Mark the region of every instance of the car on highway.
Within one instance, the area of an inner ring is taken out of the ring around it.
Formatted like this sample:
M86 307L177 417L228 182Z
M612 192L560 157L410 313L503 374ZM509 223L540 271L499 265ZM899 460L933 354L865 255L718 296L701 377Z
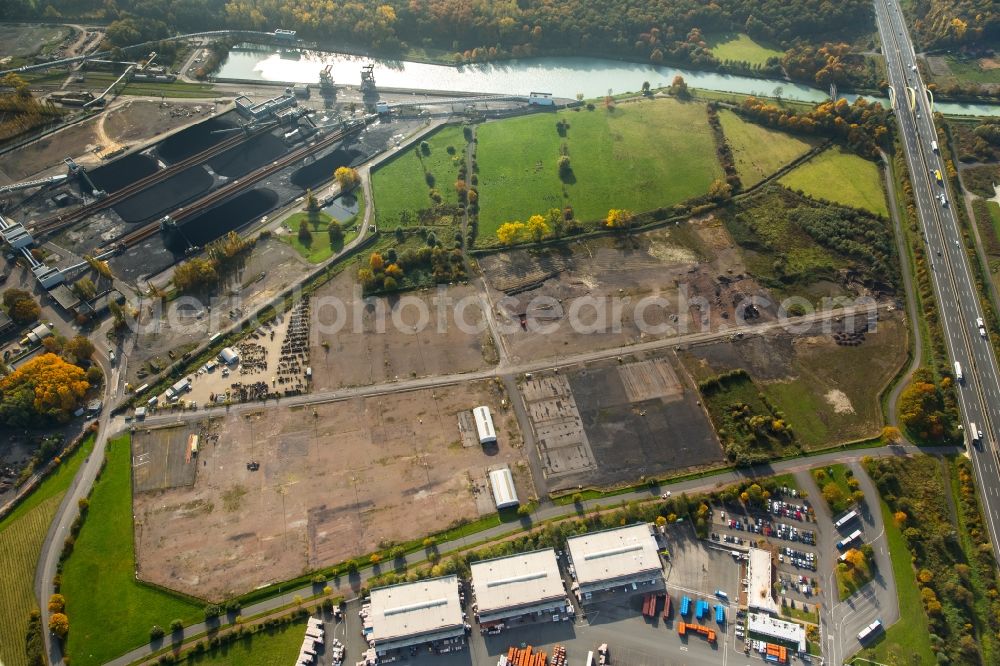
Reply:
M986 338L987 336L987 332L983 318L980 316L977 320L977 327L981 337Z

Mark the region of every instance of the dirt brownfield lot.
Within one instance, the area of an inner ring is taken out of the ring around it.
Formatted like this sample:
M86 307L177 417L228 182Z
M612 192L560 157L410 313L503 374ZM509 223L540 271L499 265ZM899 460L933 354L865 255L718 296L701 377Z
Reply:
M535 373L521 382L520 388L532 426L548 492L566 491L577 487L609 487L688 469L694 469L720 461L724 455L708 417L700 405L697 389L685 375L673 352L624 355L621 361L614 360L563 369L559 372Z
M111 141L132 145L209 117L214 107L211 101L196 103L161 103L129 99L102 114L68 127L0 157L0 178L7 182L16 182L55 168L64 169L63 161L68 155L87 167L97 167L101 162L93 152Z
M876 329L854 337L851 345L837 344L833 335L842 333L848 320L819 324L808 330L795 334L783 331L774 331L762 336L750 336L737 341L721 341L694 345L679 354L684 366L696 381L736 368L745 369L761 389L785 415L806 448L815 448L876 435L884 423L878 395L908 360L907 328L902 311L879 313ZM864 320L859 316L851 326L861 329Z
M366 305L359 297L354 271L347 270L316 292L313 298L313 324L311 328L311 357L314 390L327 390L350 386L368 385L415 377L471 372L487 367L496 361L489 334L483 324L483 314L474 286L452 286L443 291L428 289L407 293L403 299L381 297ZM461 317L469 327L465 332L456 323L453 315L454 309L442 303L440 309L435 299L445 299L469 303ZM422 307L428 312L427 325L419 326ZM343 315L332 305L323 305L331 302L344 303ZM438 312L446 318L442 327L438 325ZM417 298L424 306L415 305Z
M598 349L608 349L675 335L733 326L738 306L747 297L766 293L747 273L738 249L721 223L710 217L670 228L623 237L610 237L581 242L543 254L520 250L483 257L479 263L489 283L499 322L508 330L503 341L513 361L530 361ZM575 302L582 329L574 330L570 317ZM765 310L750 323L772 319L776 314ZM518 325L518 317L527 314L528 331ZM584 300L591 298L605 309L600 312ZM541 329L531 331L531 320ZM616 306L612 299L622 299Z
M127 367L127 379L134 384L147 380L139 373L144 367L148 373L150 360L164 368L174 361L167 356L171 349L178 356L194 346L205 341L215 333L230 327L233 323L228 314L231 309L238 307L245 311L250 311L269 301L300 279L312 268L293 248L275 239L259 240L246 264L218 295L206 297L183 297L169 302L162 308L145 300L142 309L142 328ZM262 272L265 278L256 281Z
M208 420L192 426L136 432L133 441L134 505L139 578L203 598L220 599L375 551L382 545L425 537L461 520L467 520L496 511L485 475L493 467L509 465L522 501L535 496L513 413L500 407L503 397L495 382L479 382L450 388L400 393L301 408L274 408ZM500 445L486 449L459 431L459 414L483 403L493 410ZM188 435L200 434L200 450L196 457L188 455ZM259 471L248 471L250 460L260 463Z

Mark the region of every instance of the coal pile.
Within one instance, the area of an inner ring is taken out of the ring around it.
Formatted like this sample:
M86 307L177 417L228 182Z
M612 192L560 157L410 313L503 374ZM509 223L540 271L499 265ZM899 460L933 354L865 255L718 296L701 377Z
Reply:
M157 148L157 156L169 165L183 160L207 149L231 137L234 133L230 132L215 134L211 133L218 130L231 129L237 127L236 122L226 117L214 118L185 129L164 140Z
M113 210L126 222L132 224L146 222L162 216L202 196L212 188L213 177L201 166L193 166L170 178L152 186L116 205Z
M165 243L170 251L179 255L183 254L190 245L202 247L228 232L242 227L268 212L277 205L279 197L273 190L262 188L243 193L181 224L179 229L168 231Z
M305 190L319 183L331 180L336 169L343 166L349 166L363 156L360 151L340 148L327 155L297 170L291 176L289 181Z
M265 133L234 147L211 159L208 164L217 174L231 178L240 178L248 173L274 161L279 157L288 152L288 148L282 140L270 133Z
M159 170L157 162L152 158L146 155L135 153L113 161L92 171L88 171L88 175L97 187L109 193L115 192L136 181L152 174Z

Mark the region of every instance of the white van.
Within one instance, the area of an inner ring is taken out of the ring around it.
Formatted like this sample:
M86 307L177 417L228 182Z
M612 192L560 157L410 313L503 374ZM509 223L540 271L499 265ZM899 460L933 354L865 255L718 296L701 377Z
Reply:
M955 377L957 381L962 382L964 378L960 362L956 361L954 364L954 371Z

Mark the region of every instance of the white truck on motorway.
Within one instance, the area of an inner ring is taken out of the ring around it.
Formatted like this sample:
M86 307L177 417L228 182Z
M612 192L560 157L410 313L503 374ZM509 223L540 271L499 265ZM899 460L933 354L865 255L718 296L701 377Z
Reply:
M978 429L976 424L974 422L970 422L968 430L969 441L975 446L977 446L980 440L981 434Z
M932 140L931 143L931 147L933 152L938 153L939 151L938 144L936 140Z
M962 368L960 362L956 361L954 364L954 371L955 377L957 381L962 382L963 380L963 375Z
M979 333L981 337L986 338L987 336L987 332L983 318L979 317L977 320L977 326Z

